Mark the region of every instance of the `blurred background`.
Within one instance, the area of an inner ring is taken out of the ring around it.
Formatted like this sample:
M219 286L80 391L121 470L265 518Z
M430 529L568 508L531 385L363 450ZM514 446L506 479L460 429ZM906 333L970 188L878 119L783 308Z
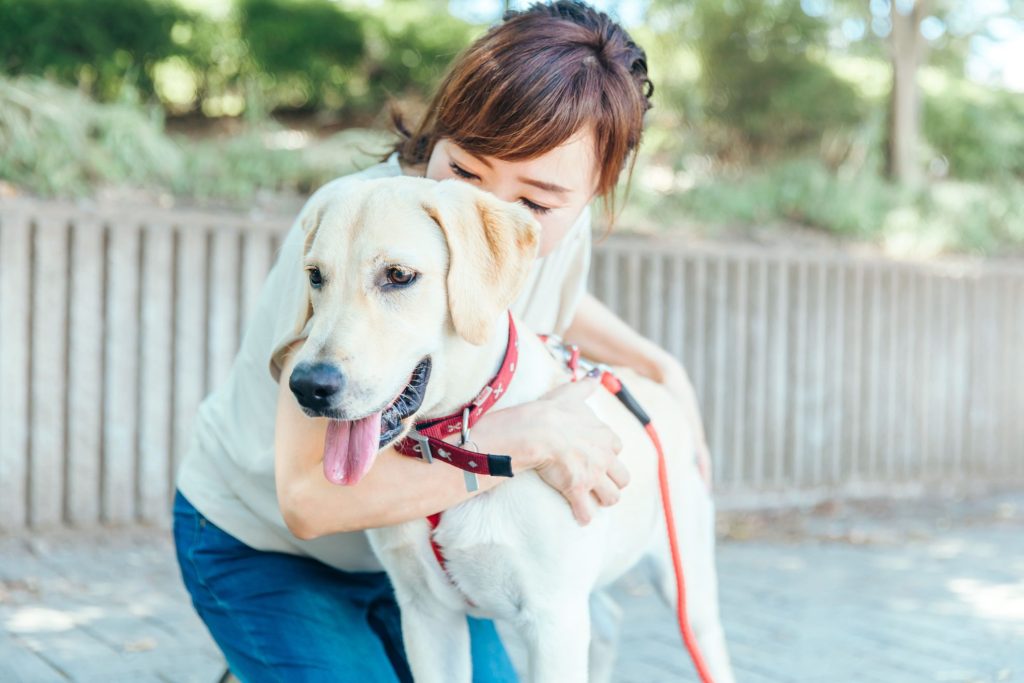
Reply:
M614 230L595 246L589 288L630 324L683 360L703 410L715 471L723 619L740 681L1007 681L1024 675L1024 219L1024 0L595 0L595 5L619 17L646 52L656 92L629 191L623 178ZM390 107L415 120L451 58L519 0L0 0L0 681L216 681L225 665L182 591L167 531L175 475L200 401L226 377L267 271L305 198L323 182L379 161L392 142ZM694 681L666 610L638 571L615 588L627 615L614 681Z
M1024 11L1019 0L870 0L599 0L598 5L620 17L646 50L657 94L623 227L650 231L685 231L710 236L752 236L780 229L859 241L904 254L931 255L939 252L1012 253L1020 247L1024 222ZM169 202L250 202L269 193L305 195L317 185L370 160L386 147L389 103L415 116L451 57L517 1L486 0L90 0L0 0L0 175L10 192L79 196L125 187L150 190Z

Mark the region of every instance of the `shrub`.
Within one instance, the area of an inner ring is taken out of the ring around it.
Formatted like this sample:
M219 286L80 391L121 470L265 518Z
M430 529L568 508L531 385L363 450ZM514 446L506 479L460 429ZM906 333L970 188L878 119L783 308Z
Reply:
M345 88L352 75L346 71L361 59L364 49L364 39L360 20L346 12L329 0L240 0L238 7L239 30L262 82L269 106L284 105L293 108L315 108L325 103L340 105Z
M164 135L161 112L124 102L100 105L76 90L59 86L35 77L25 77L18 79L0 79L0 177L42 194L81 195L101 184L159 185L168 183L179 173L183 161L180 149Z
M192 140L167 135L159 108L126 102L96 103L76 90L33 77L6 79L0 76L0 179L43 196L84 196L106 186L142 187L204 200L247 200L260 191L308 193L330 179L373 164L394 141L390 136L365 130L351 130L304 145L289 144L296 133L266 122L245 128L239 135Z
M160 0L0 0L0 46L0 71L14 75L45 75L60 82L76 85L99 99L112 100L120 96L127 86L147 97L154 92L152 70L156 63L171 56L189 54L188 46L175 41L172 35L176 26L183 27L195 21L195 17L176 5Z
M925 137L934 149L948 160L951 175L965 179L992 179L1009 176L1024 177L1024 95L990 90L976 92L970 86L954 84L939 91L926 94L923 115L923 129Z
M722 3L706 0L699 3L696 16L701 29L696 42L702 65L701 81L708 117L736 130L751 147L777 149L816 142L827 130L855 125L864 116L864 106L853 86L838 77L825 65L810 58L808 50L825 43L826 23L804 13L797 0L751 0L740 3Z

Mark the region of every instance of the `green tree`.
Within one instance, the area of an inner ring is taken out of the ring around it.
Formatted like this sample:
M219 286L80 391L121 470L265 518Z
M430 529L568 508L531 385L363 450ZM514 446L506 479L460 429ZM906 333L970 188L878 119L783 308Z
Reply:
M855 125L864 116L864 108L855 90L812 56L813 50L826 44L827 22L804 13L798 0L755 0L718 2L709 0L697 0L692 18L696 32L695 44L702 64L701 81L707 115L740 132L747 143L755 148L777 149L818 141L824 131Z

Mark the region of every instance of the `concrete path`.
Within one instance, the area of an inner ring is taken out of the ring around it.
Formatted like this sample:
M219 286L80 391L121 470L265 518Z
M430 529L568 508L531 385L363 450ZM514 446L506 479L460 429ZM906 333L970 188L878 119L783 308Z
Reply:
M721 516L719 562L723 619L740 682L938 681L943 682L1024 681L1024 494L1005 494L972 500L830 505L799 513ZM223 669L222 659L187 602L166 531L137 529L80 532L59 531L32 537L0 537L0 683L57 681L215 683ZM637 572L616 588L626 609L626 625L615 679L624 683L654 683L694 679L673 627L672 616Z

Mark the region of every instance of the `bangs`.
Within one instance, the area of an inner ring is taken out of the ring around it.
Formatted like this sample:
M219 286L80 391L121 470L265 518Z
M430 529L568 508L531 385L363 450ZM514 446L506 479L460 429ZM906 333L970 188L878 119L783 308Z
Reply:
M474 154L512 161L535 157L562 145L579 132L588 129L594 133L595 159L599 167L598 195L612 190L629 151L640 141L632 132L641 130L644 109L637 85L628 71L611 60L604 60L587 42L588 34L577 26L558 21L548 21L523 27L513 40L482 40L480 46L463 55L463 68L442 88L436 110L435 136L447 138Z
M631 152L639 146L645 112L650 108L651 85L644 52L606 15L593 11L580 3L558 2L550 5L538 4L523 12L513 12L467 49L453 63L416 131L406 131L399 116L394 121L403 139L396 147L403 160L412 164L426 163L438 139L446 138L472 154L509 161L529 159L553 150L584 130L592 132L598 195L609 197Z

